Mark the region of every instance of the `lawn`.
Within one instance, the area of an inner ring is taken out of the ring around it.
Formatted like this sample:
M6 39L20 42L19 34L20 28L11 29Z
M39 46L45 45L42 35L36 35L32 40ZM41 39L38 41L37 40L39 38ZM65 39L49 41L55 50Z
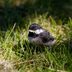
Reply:
M35 10L36 9L36 5L34 10L31 8L29 6L27 13L24 13L27 15L23 15L25 14L16 10L18 9L13 9L8 7L8 5L5 6L7 6L1 14L1 15L4 20L2 19L0 22L1 22L0 36L0 72L71 72L72 70L72 39L72 19L69 15L69 17L64 16L64 14L60 13L61 17L58 18L57 16L50 14L48 11L44 10L46 11L42 10L47 6L43 6L45 7L40 9L44 12L40 13L42 12L37 8L37 10ZM35 44L31 44L28 39L28 30L29 26L33 23L37 23L38 24L45 29L51 32L51 34L55 37L56 41L56 42L53 46L49 47L45 46L40 46ZM50 10L51 10L50 6L49 9ZM43 2L43 0L42 0L42 4ZM55 13L57 13L56 10ZM21 15L22 13L22 17Z

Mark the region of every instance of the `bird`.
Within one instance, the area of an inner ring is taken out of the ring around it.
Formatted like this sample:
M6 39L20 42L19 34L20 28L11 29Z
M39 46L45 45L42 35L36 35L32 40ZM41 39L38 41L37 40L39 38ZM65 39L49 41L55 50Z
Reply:
M33 43L38 45L51 46L55 44L55 39L51 34L51 33L43 28L38 24L37 23L33 23L29 26L28 33L28 39L30 43Z

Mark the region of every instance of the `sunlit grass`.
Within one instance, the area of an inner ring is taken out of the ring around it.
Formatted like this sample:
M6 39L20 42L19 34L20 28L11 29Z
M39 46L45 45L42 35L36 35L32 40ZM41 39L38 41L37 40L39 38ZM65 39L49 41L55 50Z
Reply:
M71 69L72 67L71 62L72 64L72 55L69 51L68 47L70 47L70 44L68 43L71 38L72 34L71 35L72 24L72 20L71 18L68 22L68 24L62 25L62 22L58 24L56 22L51 16L47 18L46 16L47 14L40 15L34 14L36 15L31 17L29 16L28 16L26 21L24 21L24 24L27 25L23 30L23 28L21 29L20 27L16 27L17 25L17 23L14 23L13 27L12 27L5 32L1 31L0 34L0 60L3 59L7 61L11 61L12 63L12 64L18 72L50 72L48 71L53 72L61 72L72 71ZM33 50L32 52L32 49L35 49L35 45L30 45L30 43L29 43L27 35L28 35L28 28L30 24L32 24L33 23L37 23L45 29L51 32L51 34L55 37L56 41L56 44L54 46L53 45L49 51L48 47L36 47L38 48L42 48L40 49L44 48L44 51L39 51Z

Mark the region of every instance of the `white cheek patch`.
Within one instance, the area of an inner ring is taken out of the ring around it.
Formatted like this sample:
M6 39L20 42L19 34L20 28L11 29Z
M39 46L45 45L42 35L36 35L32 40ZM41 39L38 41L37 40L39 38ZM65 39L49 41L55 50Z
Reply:
M34 33L39 34L45 31L42 29L38 29L34 31L32 30L30 30L28 31Z
M34 33L36 32L32 30L31 30L28 31Z
M37 34L39 34L45 31L42 29L37 29L39 30L35 30L36 35Z

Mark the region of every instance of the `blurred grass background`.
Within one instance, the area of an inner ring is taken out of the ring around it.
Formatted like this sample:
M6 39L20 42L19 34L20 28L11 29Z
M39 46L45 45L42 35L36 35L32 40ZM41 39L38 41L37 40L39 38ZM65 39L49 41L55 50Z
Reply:
M55 0L0 0L0 72L71 72L72 70L72 36L72 2L71 0L59 0L61 1ZM56 40L56 44L54 46L53 45L49 51L48 47L44 47L35 45L29 43L28 38L27 39L29 25L34 22L40 24L40 26L41 26L52 33Z
M8 23L10 25L11 23L11 25L16 22L17 22L17 25L21 25L23 22L22 21L24 17L26 20L26 16L33 16L36 12L38 15L41 14L48 13L47 17L51 15L57 22L60 18L61 19L63 23L67 22L69 17L72 17L72 1L70 0L60 0L62 1L54 0L44 0L46 1L40 0L42 1L38 0L29 0L31 1L25 0L0 0L0 18L1 26L3 25L3 27L1 27L2 29L4 27L4 30L7 26L8 28Z

